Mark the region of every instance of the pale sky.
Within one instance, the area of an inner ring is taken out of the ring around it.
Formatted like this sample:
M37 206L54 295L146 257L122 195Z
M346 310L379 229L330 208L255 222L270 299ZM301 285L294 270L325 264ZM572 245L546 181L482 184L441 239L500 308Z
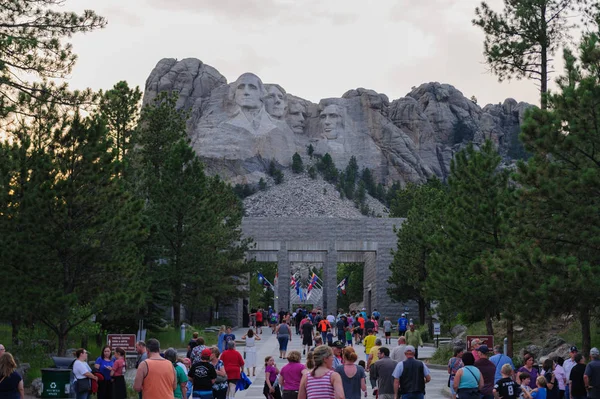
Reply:
M293 94L315 102L328 97L339 97L349 89L363 87L387 94L390 101L406 95L414 86L433 81L452 84L467 97L476 96L479 105L501 102L507 97L538 104L538 92L534 82L525 80L499 83L496 77L488 72L482 55L483 33L471 23L478 0L170 0L67 0L63 9L77 11L90 8L108 19L108 24L105 29L72 38L75 53L80 56L69 81L70 88L108 89L120 80L126 80L132 87L138 85L143 91L146 78L161 58L196 58L214 67L231 82L244 72L254 72L266 83L277 83ZM495 10L501 10L503 0L488 0Z

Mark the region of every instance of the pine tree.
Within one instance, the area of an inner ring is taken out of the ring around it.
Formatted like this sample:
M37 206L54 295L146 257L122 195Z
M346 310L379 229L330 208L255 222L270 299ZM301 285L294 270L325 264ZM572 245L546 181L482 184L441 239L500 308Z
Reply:
M599 30L596 25L596 30L585 35L581 41L578 57L570 51L565 51L566 74L558 82L559 90L548 97L550 110L531 110L524 124L521 137L525 147L533 156L526 162L519 162L516 179L522 186L518 193L523 206L519 215L522 227L520 232L525 239L521 249L537 276L544 276L538 283L546 305L544 309L550 312L575 312L581 323L583 353L588 353L591 346L591 317L598 308L597 294L600 286L600 198L597 191L600 186L600 155L594 150L600 146L600 136L598 132L600 109L598 101L600 94L600 62L598 56Z
M514 78L519 79L524 78L537 80L540 84L541 102L541 107L546 108L545 95L547 91L551 58L568 37L569 23L566 15L577 4L577 0L504 0L504 11L500 14L492 10L486 2L482 2L480 6L475 11L477 18L473 20L473 24L482 28L485 34L484 53L488 65L501 81Z
M456 155L451 164L451 173L449 180L448 198L443 214L442 226L434 241L436 250L430 262L430 273L437 278L427 280L427 289L431 297L453 305L475 320L485 317L488 334L493 334L492 317L503 310L503 300L495 294L505 283L512 283L498 278L483 260L489 252L494 252L506 247L510 231L509 220L512 194L508 184L508 172L499 169L501 158L489 140L477 152L472 144ZM485 303L485 308L479 305Z
M65 43L64 39L69 38L75 33L87 32L104 27L107 21L90 10L86 10L81 14L56 10L57 6L62 5L63 0L2 0L0 6L0 69L0 120L14 113L30 117L25 108L36 102L46 102L58 104L80 104L91 99L91 92L87 90L83 92L69 92L66 84L56 84L53 80L68 77L77 59L70 43ZM39 80L32 84L22 79L31 73Z
M169 303L173 308L175 326L181 322L180 308L182 304L195 307L202 306L206 309L217 302L206 296L202 305L197 299L210 291L208 287L220 289L226 299L243 295L237 276L244 273L243 251L247 246L247 241L241 238L240 224L243 212L241 204L231 188L216 177L211 179L205 175L203 165L190 146L186 133L186 113L176 109L174 96L158 96L154 104L144 108L137 135L139 148L135 156L141 178L141 192L147 200L146 211L148 219L152 222L152 242L148 249L146 257L150 260L153 268L161 272L154 274L160 276L162 284L167 286L169 291Z
M397 231L398 240L397 249L394 253L394 260L390 265L391 275L388 281L390 285L388 292L392 299L400 302L413 301L417 302L419 307L419 324L424 325L427 312L430 307L430 301L426 292L426 283L430 277L430 257L435 248L432 238L441 228L441 220L439 216L442 210L445 201L446 191L442 184L436 179L422 185L409 185L399 195L412 198L413 200L406 214L407 219Z
M37 150L29 138L28 125L21 125L14 135L24 139L12 147L12 181L2 187L2 192L13 191L9 204L13 209L15 218L1 221L2 237L11 237L16 247L3 252L3 270L20 278L20 292L14 292L24 317L40 321L54 333L58 340L58 354L65 355L67 336L93 314L105 312L120 316L136 313L143 304L146 290L142 258L138 248L146 237L146 228L142 221L142 202L133 198L116 175L115 153L103 122L97 117L83 119L76 113L72 115L63 113L61 123L52 127L52 137L46 140L48 146ZM97 284L112 275L119 276L118 280L108 291L104 284ZM3 292L10 292L10 287L2 286Z
M292 171L295 173L302 173L304 170L302 159L298 153L297 152L293 154L292 161Z
M131 90L126 81L120 81L111 89L104 93L100 92L99 111L102 117L106 120L107 126L113 139L117 153L117 160L122 161L126 156L132 147L132 135L135 130L139 117L140 105L142 94L138 86Z

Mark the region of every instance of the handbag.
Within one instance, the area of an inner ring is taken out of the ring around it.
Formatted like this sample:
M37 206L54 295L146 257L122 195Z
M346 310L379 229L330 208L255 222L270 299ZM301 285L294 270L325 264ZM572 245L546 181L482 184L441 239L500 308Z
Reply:
M77 393L89 392L91 389L91 380L88 378L84 378L82 379L77 379L75 385L75 389Z
M227 376L225 375L226 376L221 375L217 375L216 379L215 380L215 384L221 384L227 382Z

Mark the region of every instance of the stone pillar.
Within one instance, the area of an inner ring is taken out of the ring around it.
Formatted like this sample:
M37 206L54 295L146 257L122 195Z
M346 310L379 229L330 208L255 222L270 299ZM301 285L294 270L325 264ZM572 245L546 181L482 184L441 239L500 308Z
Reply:
M374 308L379 308L379 303L378 299L380 288L378 277L377 253L372 251L363 252L364 267L363 284L363 305L367 310L368 314L372 313Z
M281 246L277 254L278 272L278 283L275 289L275 309L278 313L282 307L285 311L290 310L290 292L289 288L290 278L290 265L288 253L285 241L281 241Z
M338 254L333 240L330 244L326 259L324 266L323 281L323 287L324 291L323 298L323 306L325 315L331 314L336 315L337 313L337 270Z

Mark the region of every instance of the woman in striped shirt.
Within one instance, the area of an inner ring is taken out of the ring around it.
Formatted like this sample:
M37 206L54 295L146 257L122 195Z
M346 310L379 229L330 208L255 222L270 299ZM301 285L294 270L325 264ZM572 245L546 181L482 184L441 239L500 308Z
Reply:
M322 345L315 348L313 354L313 358L315 366L313 370L302 377L298 394L298 399L344 399L344 394L342 382L340 375L333 370L333 353L331 347Z

